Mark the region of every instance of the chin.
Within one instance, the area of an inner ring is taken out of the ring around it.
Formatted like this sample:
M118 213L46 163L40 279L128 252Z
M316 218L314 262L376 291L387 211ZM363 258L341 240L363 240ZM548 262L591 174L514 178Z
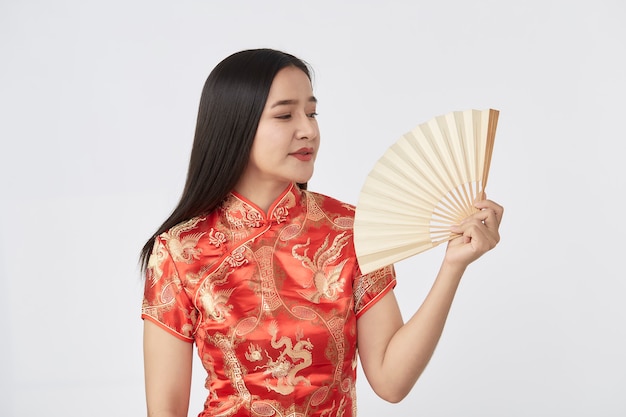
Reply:
M299 184L304 184L308 182L312 177L312 173L309 175L305 175L294 177L296 178L292 181Z
M305 183L309 181L312 177L314 172L313 169L298 169L300 170L295 170L290 173L293 175L289 175L288 178L290 178L292 182L299 183Z

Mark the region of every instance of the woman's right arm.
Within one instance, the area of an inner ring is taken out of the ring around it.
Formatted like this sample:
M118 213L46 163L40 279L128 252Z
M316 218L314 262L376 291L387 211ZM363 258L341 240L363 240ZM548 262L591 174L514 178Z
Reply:
M179 339L153 323L149 320L144 320L144 338L143 342L144 354L145 387L148 417L187 417L189 402L191 383L193 344Z

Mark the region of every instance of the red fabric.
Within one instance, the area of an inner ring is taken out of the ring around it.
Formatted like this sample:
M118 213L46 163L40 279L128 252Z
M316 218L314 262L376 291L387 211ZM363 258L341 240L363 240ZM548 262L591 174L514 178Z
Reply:
M142 317L154 321L181 339L196 343L199 355L208 374L206 383L209 393L201 416L354 416L356 412L355 390L356 366L356 318L396 284L395 275L391 266L364 276L360 274L354 251L352 236L354 207L322 195L301 190L292 184L268 210L268 215L238 194L231 194L220 208L209 215L192 219L173 228L157 238L147 271Z

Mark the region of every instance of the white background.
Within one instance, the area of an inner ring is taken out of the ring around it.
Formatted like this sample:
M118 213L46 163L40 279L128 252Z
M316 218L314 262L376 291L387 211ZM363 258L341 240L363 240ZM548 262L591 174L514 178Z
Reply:
M140 307L142 284L137 265L138 250L176 204L184 182L200 92L206 76L218 61L241 48L271 47L291 52L314 65L323 144L310 188L355 204L361 185L377 158L406 131L438 114L471 108L496 108L501 110L488 194L506 207L501 245L467 270L435 357L409 397L395 406L378 399L361 377L358 391L360 416L626 416L626 301L624 193L626 186L623 152L626 85L626 3L620 1L317 1L4 0L0 1L0 416L144 416ZM406 318L414 312L430 286L443 252L438 248L398 264L398 295ZM205 395L202 370L197 367L190 416L198 414Z

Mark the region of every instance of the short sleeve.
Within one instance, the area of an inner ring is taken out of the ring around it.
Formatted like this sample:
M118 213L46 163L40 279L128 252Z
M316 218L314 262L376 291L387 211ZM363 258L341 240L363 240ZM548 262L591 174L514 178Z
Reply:
M144 294L141 317L153 322L184 341L193 342L193 333L197 317L197 311L186 291L180 278L175 263L162 239L157 237L147 265L146 272Z
M357 318L361 316L364 312L372 306L388 292L396 286L396 280L395 271L392 264L365 275L359 274L353 285L353 292L355 303L354 307Z

